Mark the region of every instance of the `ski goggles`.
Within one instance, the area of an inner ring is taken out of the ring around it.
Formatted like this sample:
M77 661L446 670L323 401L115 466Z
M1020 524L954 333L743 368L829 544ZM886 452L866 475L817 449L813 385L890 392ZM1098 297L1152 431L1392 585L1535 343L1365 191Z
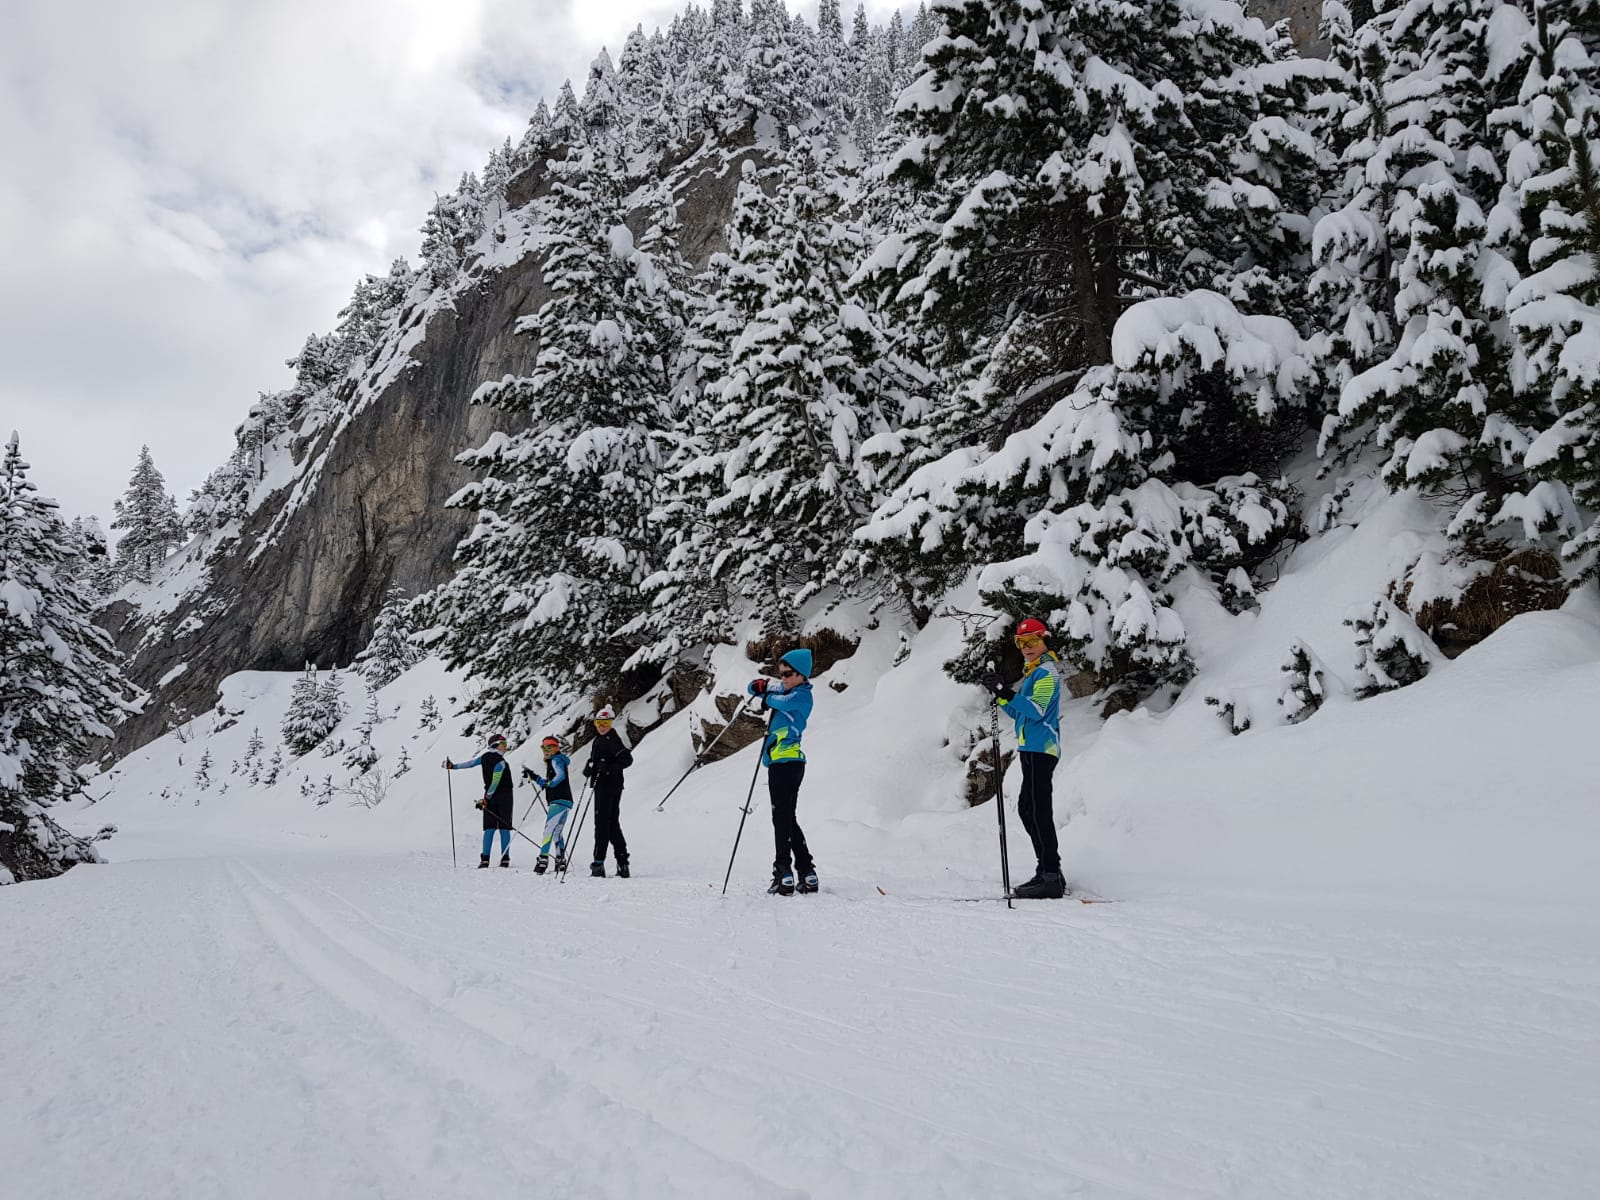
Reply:
M544 751L549 752L559 751L560 747L560 742L556 739L552 738L541 741L541 747Z
M1045 640L1042 634L1024 634L1013 637L1014 644L1019 648L1024 650L1042 646Z

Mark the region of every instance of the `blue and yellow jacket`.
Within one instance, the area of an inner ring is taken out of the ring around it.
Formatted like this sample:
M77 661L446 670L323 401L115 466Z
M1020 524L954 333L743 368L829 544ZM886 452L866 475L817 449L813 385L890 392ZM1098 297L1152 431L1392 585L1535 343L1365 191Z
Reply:
M1000 699L999 703L1014 720L1019 747L1022 751L1044 753L1058 758L1060 754L1060 698L1059 661L1054 653L1047 651L1027 676L1017 685L1012 700Z
M764 764L770 767L776 763L805 762L805 755L801 746L801 739L813 707L812 685L808 682L787 690L781 683L773 682L763 696L764 706L773 712L763 757ZM752 687L746 689L751 696L757 694Z

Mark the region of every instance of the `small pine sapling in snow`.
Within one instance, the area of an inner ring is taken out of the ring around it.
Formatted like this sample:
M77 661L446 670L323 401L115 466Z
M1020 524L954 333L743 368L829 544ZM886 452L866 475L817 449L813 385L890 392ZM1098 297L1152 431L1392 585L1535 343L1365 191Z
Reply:
M1365 698L1404 687L1421 680L1443 656L1431 640L1408 615L1386 597L1377 601L1369 609L1358 610L1344 622L1356 631L1357 668L1363 681L1356 693L1358 697Z
M230 764L229 775L236 775L240 772L241 765L239 760L233 760Z
M245 751L243 762L247 764L256 762L264 750L264 742L260 734L259 727L254 727Z
M202 758L198 764L194 780L195 784L202 790L208 790L210 786L210 772L212 765L212 759L208 749L203 752Z
M251 762L247 776L247 781L253 786L260 783L262 765L259 761Z
M327 774L324 783L318 794L317 801L317 806L324 806L331 802L335 793L332 774Z
M422 729L431 732L437 729L443 723L434 695L428 694L422 703L419 713L419 723Z
M1219 597L1225 608L1230 612L1236 614L1259 609L1259 604L1254 586L1247 571L1242 567L1235 567L1223 578L1218 587Z
M1247 707L1231 691L1224 689L1215 694L1208 694L1204 699L1207 704L1218 709L1221 716L1230 733L1237 736L1249 730L1253 724Z
M276 749L266 768L266 772L261 781L264 786L270 787L275 785L279 778L283 765L282 747Z
M314 786L311 781L309 775L301 779L299 786L299 790L302 797L310 797L314 792Z
M1288 677L1283 693L1277 702L1284 708L1287 722L1295 725L1309 719L1323 704L1327 696L1324 666L1304 642L1296 641L1291 648L1290 659L1280 668Z
M396 778L407 773L410 769L408 749L402 745L395 772Z

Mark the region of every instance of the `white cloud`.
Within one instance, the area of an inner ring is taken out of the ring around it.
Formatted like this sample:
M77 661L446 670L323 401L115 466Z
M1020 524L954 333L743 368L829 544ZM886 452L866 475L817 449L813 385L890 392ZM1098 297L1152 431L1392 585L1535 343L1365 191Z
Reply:
M519 135L535 102L570 75L579 87L602 43L615 55L633 25L664 26L683 5L635 0L178 0L12 0L0 48L0 367L0 436L17 427L40 490L61 500L65 513L109 515L144 442L181 500L231 449L231 432L258 392L286 385L284 362L308 333L328 329L358 277L418 251L418 227L434 194L482 164L491 146ZM874 2L868 12L881 19L893 6Z

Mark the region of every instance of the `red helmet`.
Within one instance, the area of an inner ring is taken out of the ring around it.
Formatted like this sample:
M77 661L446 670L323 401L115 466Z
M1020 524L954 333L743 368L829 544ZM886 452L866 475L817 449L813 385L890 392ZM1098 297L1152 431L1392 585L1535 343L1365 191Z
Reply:
M1049 631L1043 622L1035 618L1029 618L1022 621L1016 631L1016 636L1025 636L1032 635L1048 637Z

